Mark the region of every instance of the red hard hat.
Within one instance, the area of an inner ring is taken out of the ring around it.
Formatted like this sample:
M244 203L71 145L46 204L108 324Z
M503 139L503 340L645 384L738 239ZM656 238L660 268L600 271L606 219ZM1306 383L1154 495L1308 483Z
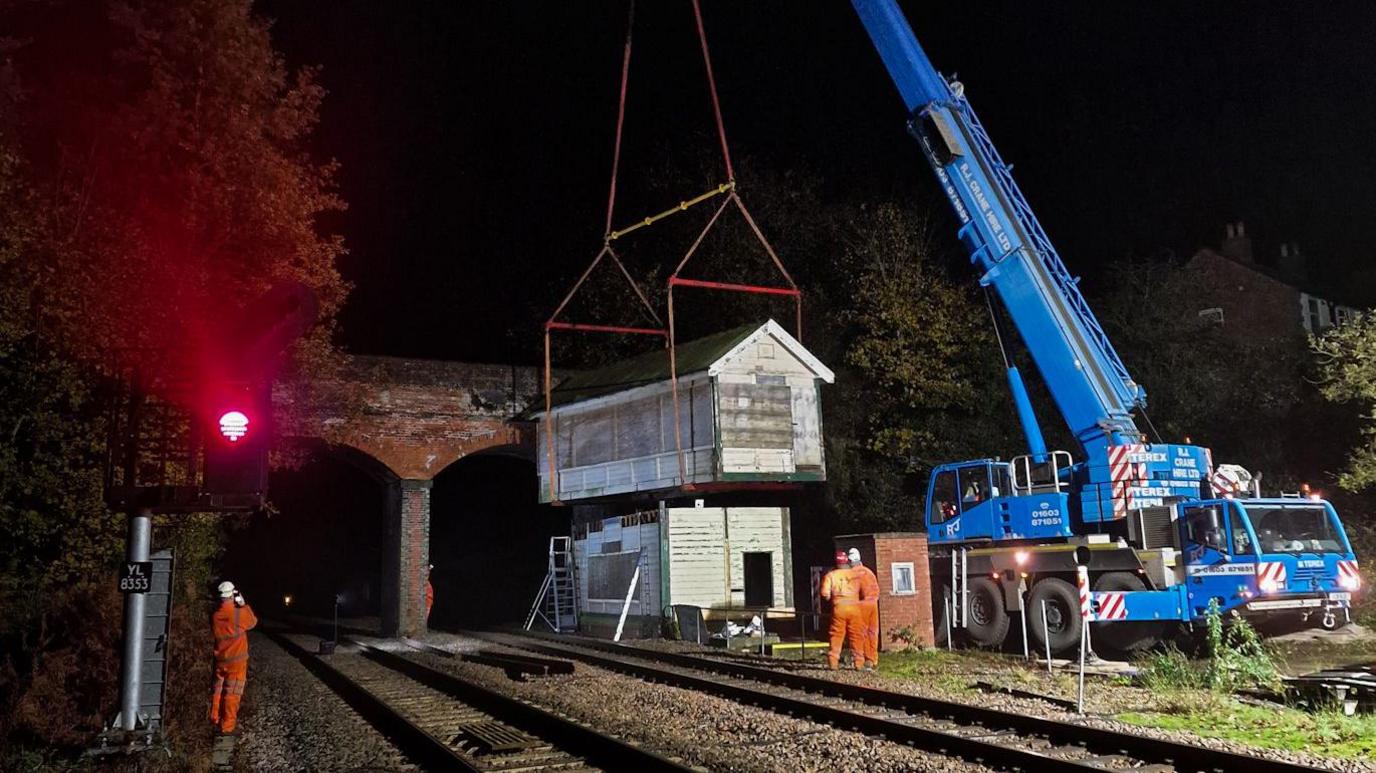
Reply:
M835 554L835 562L838 566L843 565L849 565L849 557L847 551L843 550L837 550Z

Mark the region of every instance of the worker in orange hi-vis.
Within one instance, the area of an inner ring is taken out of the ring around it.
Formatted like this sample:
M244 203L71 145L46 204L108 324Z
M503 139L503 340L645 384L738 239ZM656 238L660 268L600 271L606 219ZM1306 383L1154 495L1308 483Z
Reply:
M857 669L863 668L866 648L864 625L865 620L860 598L860 576L850 567L848 553L837 550L835 557L837 568L827 573L821 582L820 597L831 603L832 615L829 631L830 647L828 654L829 667L833 670L838 669L843 640L848 642Z
M431 563L427 570L427 576L425 584L425 600L426 622L428 624L434 601L434 591L430 576L433 571L434 567Z
M880 594L877 578L873 571L863 565L860 552L854 547L848 551L848 563L860 585L860 596L864 617L865 648L864 652L865 660L864 669L873 670L878 666L879 627L878 602Z
M218 585L220 604L212 615L212 633L214 637L214 685L212 691L209 716L212 723L218 724L222 733L232 733L236 727L238 709L246 683L249 656L247 632L258 623L256 616L232 583L225 581Z

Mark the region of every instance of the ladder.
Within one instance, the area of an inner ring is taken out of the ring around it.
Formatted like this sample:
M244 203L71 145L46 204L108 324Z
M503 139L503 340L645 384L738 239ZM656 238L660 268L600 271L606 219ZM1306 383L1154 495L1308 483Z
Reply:
M538 617L556 633L572 632L577 630L577 605L572 548L572 538L567 536L555 536L550 538L548 558L548 571L527 616L524 628L529 631Z

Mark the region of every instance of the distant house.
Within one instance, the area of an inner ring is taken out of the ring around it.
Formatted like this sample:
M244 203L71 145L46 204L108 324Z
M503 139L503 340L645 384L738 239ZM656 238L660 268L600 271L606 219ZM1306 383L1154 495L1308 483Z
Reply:
M1225 239L1219 249L1202 248L1187 263L1185 269L1196 279L1201 301L1198 313L1201 318L1222 326L1228 333L1242 337L1282 337L1305 333L1317 334L1351 319L1358 311L1358 307L1333 300L1330 293L1309 287L1305 277L1304 257L1296 244L1282 244L1278 258L1272 265L1259 264L1254 258L1251 238L1246 233L1244 223L1227 224Z

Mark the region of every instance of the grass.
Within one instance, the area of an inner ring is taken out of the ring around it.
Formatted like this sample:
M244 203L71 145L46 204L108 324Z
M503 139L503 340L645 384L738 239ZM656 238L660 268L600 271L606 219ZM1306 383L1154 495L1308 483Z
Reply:
M1174 691L1204 688L1207 678L1202 664L1191 659L1177 648L1169 645L1164 648L1150 653L1138 661L1139 672L1138 679L1142 687L1159 694Z
M1337 706L1310 711L1276 705L1256 705L1239 701L1226 692L1232 677L1209 689L1211 668L1209 659L1193 659L1178 649L1166 648L1139 661L1140 675L1137 681L1121 678L1097 680L1091 691L1091 705L1121 713L1112 714L1114 719L1139 726L1190 732L1265 749L1300 751L1337 758L1370 759L1376 756L1376 714L1345 717ZM968 692L973 681L983 680L1053 696L1074 697L1075 687L1074 673L1059 671L1049 678L1043 669L1029 668L1016 659L980 651L937 649L884 654L878 670L885 676L906 680L955 696Z
M995 661L984 653L969 651L950 652L944 649L926 649L886 653L880 659L878 670L884 676L919 681L947 690L969 690L970 677L964 672L964 668L980 660Z
M1207 692L1181 691L1164 700L1161 711L1123 713L1115 717L1121 721L1144 726L1172 730L1180 730L1268 749L1303 751L1334 757L1368 759L1376 755L1376 715L1365 714L1349 717L1336 708L1310 712L1275 706L1257 706L1239 702L1230 697Z

